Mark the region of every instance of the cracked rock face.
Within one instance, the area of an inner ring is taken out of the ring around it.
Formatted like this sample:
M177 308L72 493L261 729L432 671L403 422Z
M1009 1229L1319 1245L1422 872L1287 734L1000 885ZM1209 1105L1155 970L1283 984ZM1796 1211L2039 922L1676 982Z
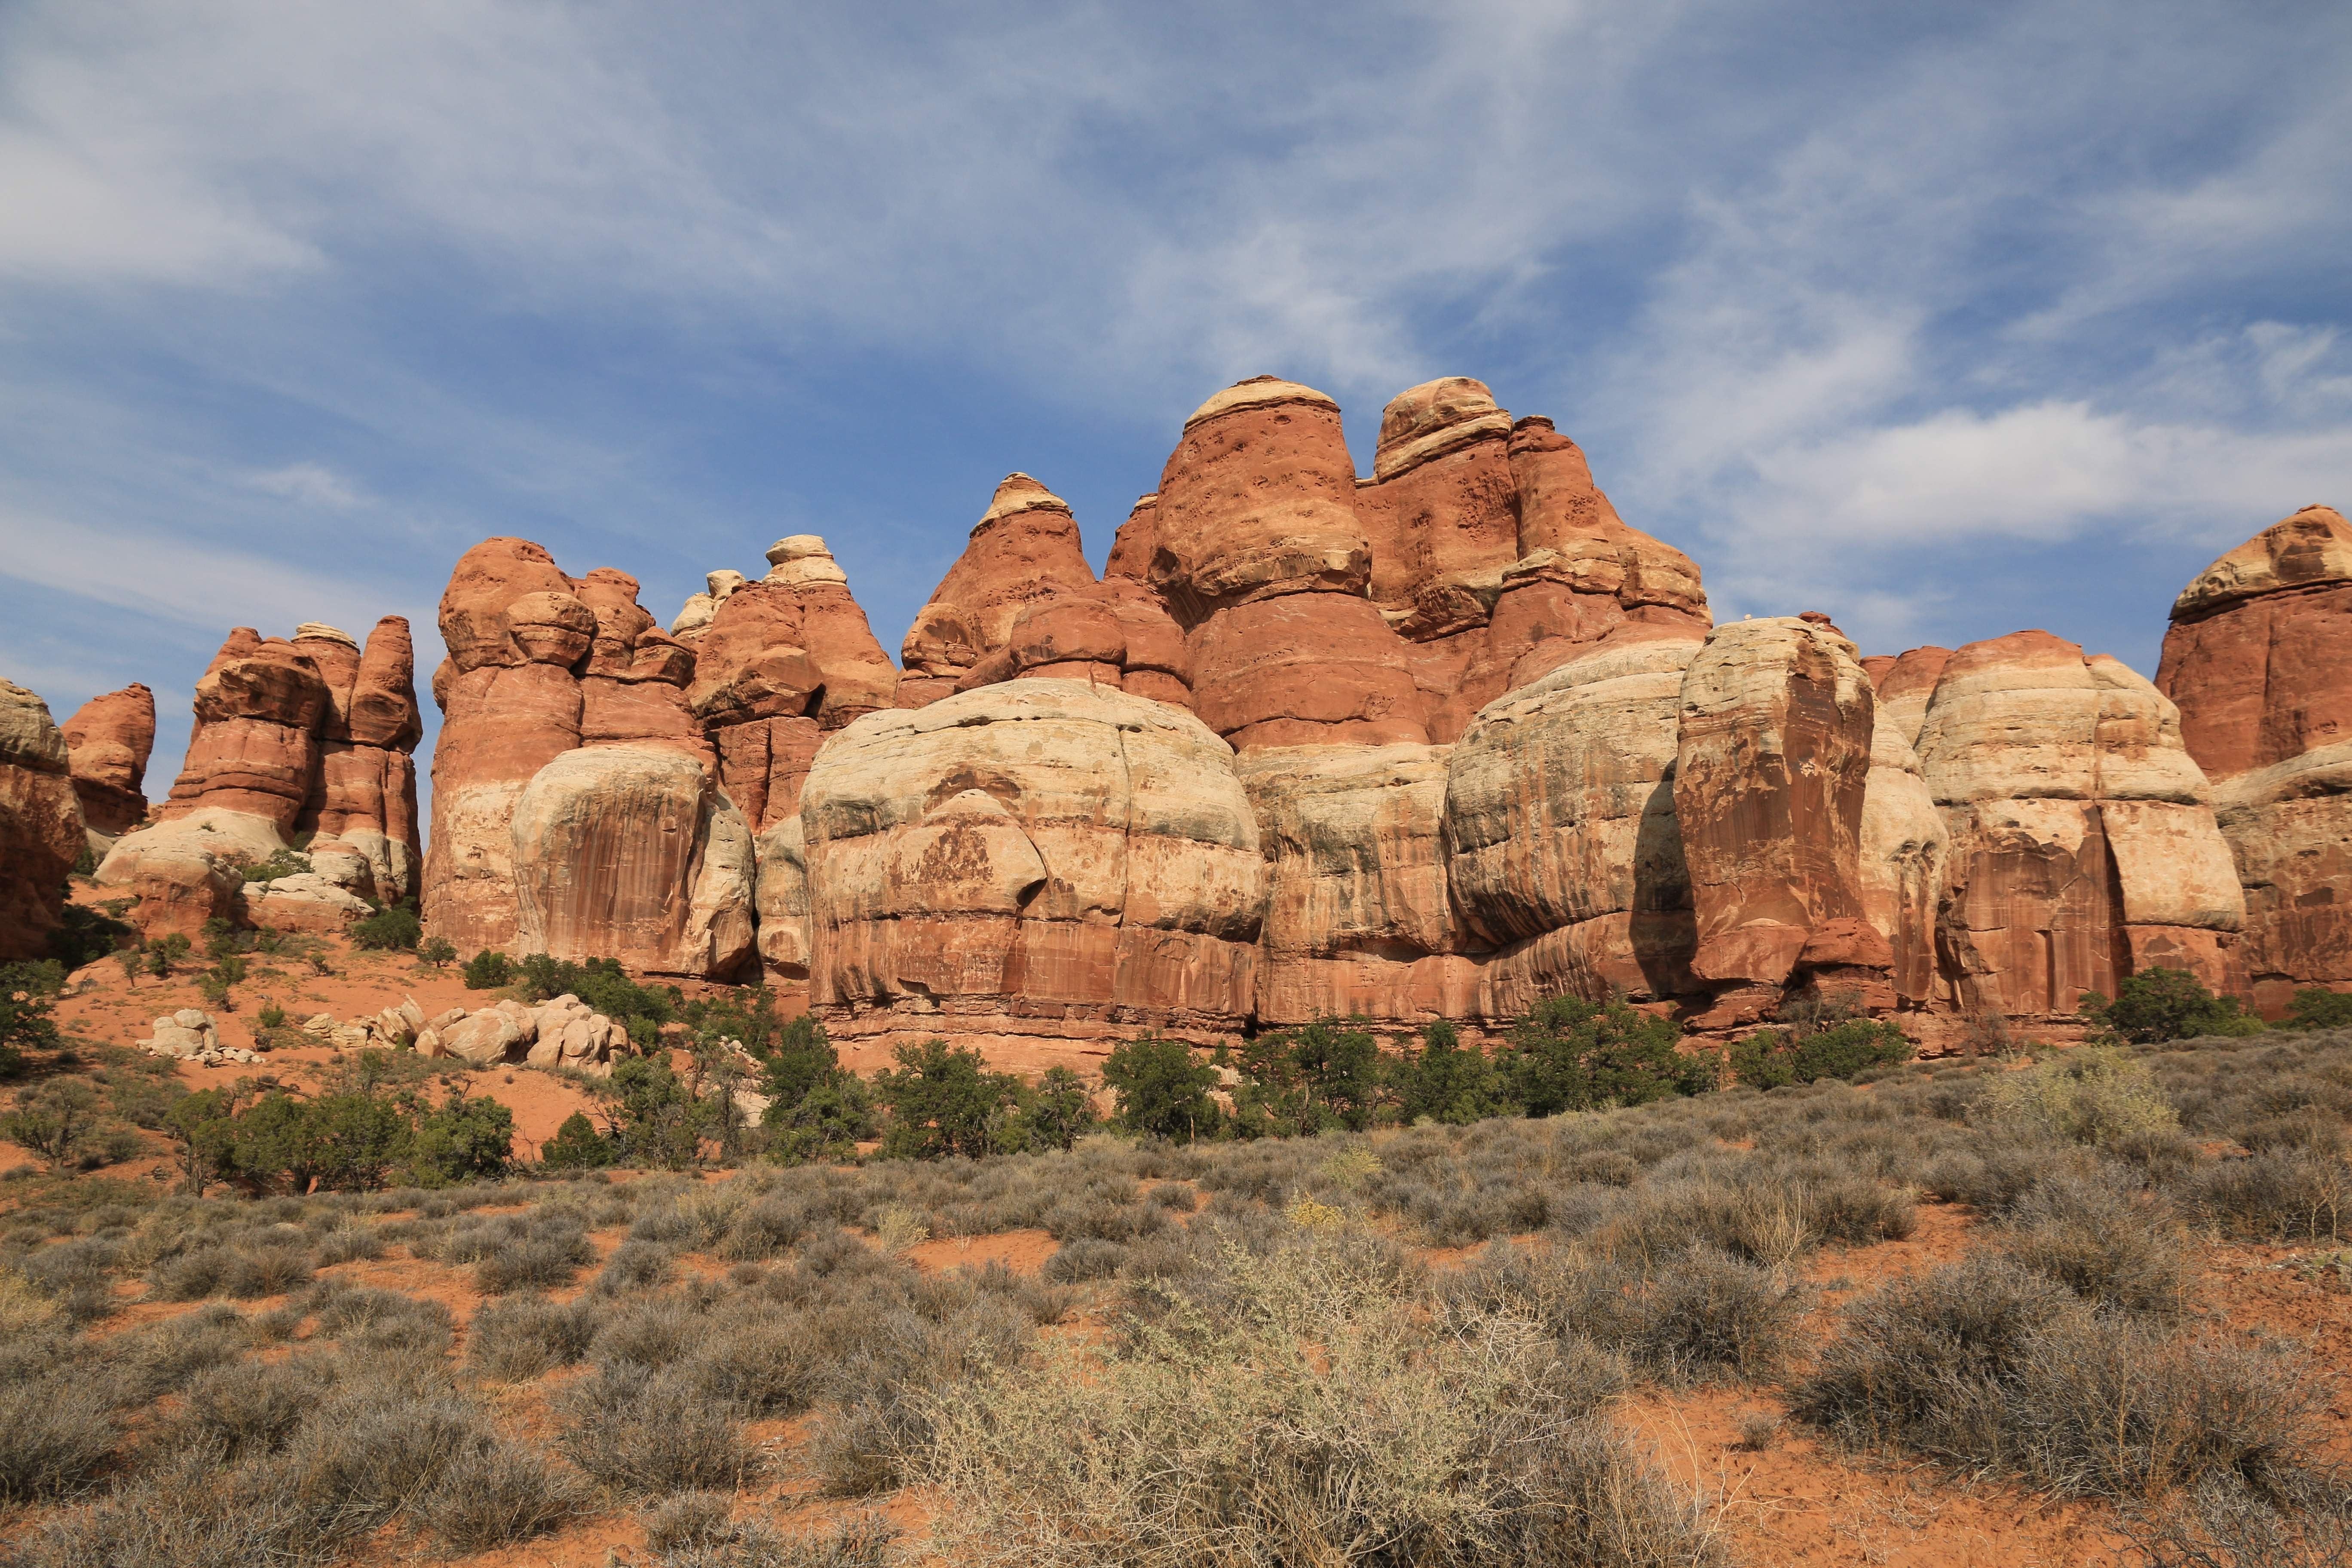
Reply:
M40 697L10 682L0 679L0 961L46 957L48 933L60 922L65 879L86 843L82 813L70 775L68 748Z
M1189 714L1161 703L1079 681L1038 678L985 686L914 710L868 715L843 731L819 753L802 796L811 1001L838 1037L928 1037L941 1031L1107 1039L1160 1030L1221 1032L1236 1026L1248 1010L1266 884L1255 819L1225 745ZM781 912L803 895L782 886L762 900Z

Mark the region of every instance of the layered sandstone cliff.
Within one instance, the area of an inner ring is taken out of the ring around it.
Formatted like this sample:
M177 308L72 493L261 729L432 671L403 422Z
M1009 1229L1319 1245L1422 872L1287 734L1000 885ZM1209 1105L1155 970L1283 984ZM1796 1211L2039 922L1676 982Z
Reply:
M2311 505L2219 558L2183 590L2173 608L2158 677L2158 686L2179 706L2182 737L2189 752L2216 784L2215 806L2246 895L2247 918L2242 957L2259 1006L2275 1017L2300 986L2352 987L2352 526L2334 509Z

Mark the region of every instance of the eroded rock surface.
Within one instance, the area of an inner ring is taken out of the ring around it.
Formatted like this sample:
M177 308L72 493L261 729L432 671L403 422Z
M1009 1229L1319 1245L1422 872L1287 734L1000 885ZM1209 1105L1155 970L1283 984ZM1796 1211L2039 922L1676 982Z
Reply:
M2158 686L2179 707L2183 742L2217 785L2216 805L2246 893L2248 920L2242 954L2258 1004L2272 1016L2281 1015L2299 986L2352 987L2352 527L2334 508L2308 506L2224 554L2190 584L2175 603L2158 677Z
M60 922L66 878L86 845L84 819L71 776L68 743L54 723L46 703L33 692L0 679L0 961L46 958L49 934Z
M70 756L70 772L94 855L102 857L118 837L142 823L149 808L143 791L145 770L152 750L156 719L152 692L143 684L134 683L125 689L89 699L62 728Z
M992 684L910 710L867 715L833 738L819 754L803 795L812 1003L841 1038L923 1037L950 1029L962 1036L1097 1040L1144 1032L1222 1033L1234 1028L1249 1011L1265 884L1255 819L1225 745L1187 712L1094 684L1046 679Z

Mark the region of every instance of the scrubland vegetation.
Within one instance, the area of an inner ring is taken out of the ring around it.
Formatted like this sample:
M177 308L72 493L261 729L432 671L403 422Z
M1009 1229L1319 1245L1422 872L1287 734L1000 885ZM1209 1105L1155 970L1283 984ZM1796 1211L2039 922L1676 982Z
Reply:
M820 1033L740 997L687 1006L657 994L690 1041L744 1040L741 1086L777 1091L762 1124L714 1113L707 1049L616 1070L607 1110L531 1155L478 1130L482 1106L388 1058L256 1120L266 1095L207 1120L139 1062L47 1063L19 1105L87 1079L91 1115L173 1136L180 1185L59 1173L0 1184L0 1538L21 1568L359 1561L540 1542L554 1561L602 1562L610 1538L661 1565L897 1563L1712 1564L1739 1561L1739 1500L1672 1475L1625 1417L1631 1403L1733 1389L1755 1405L1754 1444L1801 1431L1855 1466L1927 1466L1948 1479L2085 1500L2129 1562L2244 1563L2344 1562L2352 1519L2326 1421L2334 1369L2292 1341L2246 1336L2197 1282L2215 1247L2280 1247L2316 1289L2340 1289L2352 1033L2322 1029L2085 1047L2017 1062L1899 1063L1882 1037L1831 1017L1768 1033L1701 1067L1639 1014L1573 1005L1546 1009L1490 1056L1433 1028L1407 1053L1360 1050L1341 1025L1269 1038L1225 1063L1153 1045L1114 1057L1111 1130L1096 1129L1083 1083L1011 1085L946 1047L915 1051L877 1082L843 1073ZM1966 1218L1966 1247L1864 1289L1822 1284L1941 1207ZM1043 1268L958 1261L965 1242L1043 1232ZM379 1153L298 1167L287 1148ZM631 984L602 971L539 984Z

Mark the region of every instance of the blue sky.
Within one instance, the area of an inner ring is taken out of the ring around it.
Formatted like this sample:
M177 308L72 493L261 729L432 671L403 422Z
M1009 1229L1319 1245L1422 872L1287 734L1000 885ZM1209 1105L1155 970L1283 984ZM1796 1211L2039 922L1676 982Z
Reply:
M824 533L891 651L1007 470L1027 469L1074 501L1096 563L1202 396L1265 371L1323 387L1345 405L1360 468L1388 396L1433 374L1468 374L1578 437L1624 516L1698 558L1718 616L1827 609L1871 653L2043 626L2152 671L2170 596L2213 555L2307 501L2352 507L2352 8L2337 4L1744 4L842 6L16 0L0 13L0 666L66 715L89 694L143 679L163 713L149 794L162 796L184 750L190 686L230 627L409 616L429 675L436 598L456 555L490 533L538 539L571 571L622 566L665 622L710 567L752 570L779 534Z

